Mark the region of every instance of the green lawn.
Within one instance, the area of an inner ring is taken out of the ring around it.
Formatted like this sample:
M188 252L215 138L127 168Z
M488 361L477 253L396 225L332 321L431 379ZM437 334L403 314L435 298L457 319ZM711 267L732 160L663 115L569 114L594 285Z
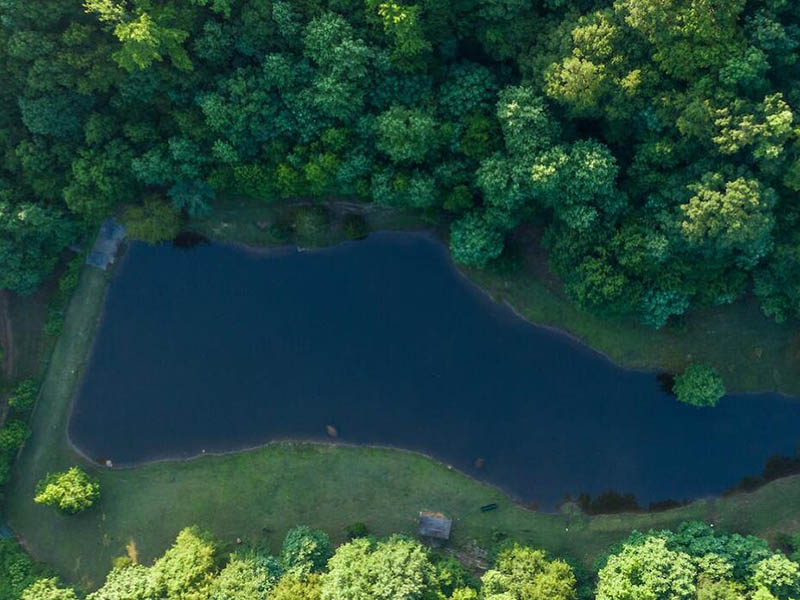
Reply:
M780 532L800 530L796 508L800 503L800 476L772 483L757 492L728 499L700 501L679 509L660 513L592 517L537 514L516 505L501 492L420 455L397 450L304 444L278 444L239 454L184 461L168 461L126 470L110 470L88 464L70 448L65 434L70 404L101 314L107 281L105 273L86 267L68 311L64 331L55 348L33 420L34 433L21 454L7 505L8 519L35 557L49 563L69 581L91 587L97 585L115 557L126 553L126 545L134 543L141 561L149 561L162 552L183 526L196 523L211 530L224 543L239 537L248 542L268 542L274 549L286 530L300 522L324 529L340 542L345 525L364 520L375 534L413 531L418 510L440 510L455 518L453 546L466 548L472 539L488 546L494 531L502 531L557 554L572 556L589 563L611 543L627 535L632 528L667 527L687 518L713 520L721 528L770 536ZM98 506L79 516L67 517L32 502L34 483L45 473L81 463L100 478L103 496ZM480 514L479 505L497 501L499 510Z

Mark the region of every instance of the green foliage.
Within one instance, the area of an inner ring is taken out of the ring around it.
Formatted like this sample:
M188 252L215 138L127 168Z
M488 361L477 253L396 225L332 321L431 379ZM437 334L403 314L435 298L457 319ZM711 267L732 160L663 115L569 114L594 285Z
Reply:
M701 600L738 600L744 598L767 600L778 598L788 599L796 596L800 579L800 566L782 554L773 552L765 540L751 536L718 533L708 524L697 522L681 523L675 531L651 531L645 534L634 531L629 538L615 547L598 574L597 598L689 598Z
M320 600L322 591L321 586L321 577L317 574L312 574L305 577L300 577L296 574L291 572L283 576L278 584L273 590L269 596L270 600Z
M23 204L14 206L0 201L0 289L7 289L24 294L32 293L46 276L50 274L57 264L60 252L75 239L75 229L70 221L61 211L34 204Z
M73 467L68 470L60 473L49 474L38 483L34 498L35 503L55 506L64 513L75 514L83 511L92 506L100 498L100 487L99 482L92 478L84 471L78 467Z
M352 540L357 538L366 537L368 534L368 528L366 524L362 522L356 522L346 527L345 530L348 539Z
M123 219L128 235L133 239L141 240L153 244L163 241L173 239L179 232L181 225L180 216L172 206L155 197L146 197L141 205L132 205L125 208Z
M597 600L631 600L645 598L656 600L692 600L696 593L695 579L696 568L687 554L670 550L665 540L657 537L651 537L639 544L625 545L620 553L612 555L604 567L599 571L596 593Z
M526 86L516 86L506 88L500 92L497 103L497 116L501 125L506 147L510 153L524 157L528 157L550 146L553 141L558 137L560 129L556 120L550 115L544 100L533 87Z
M22 592L36 581L39 574L35 564L15 540L8 538L0 538L0 598L15 600L21 597Z
M736 252L738 263L748 266L756 264L772 247L771 233L775 222L772 212L776 199L773 190L764 187L756 180L741 178L728 181L719 173L705 174L700 183L688 187L694 194L681 208L685 218L681 223L682 232L691 244L711 253Z
M323 207L317 206L302 206L295 211L293 219L293 227L297 241L300 245L315 246L324 243L330 228L330 217L327 211Z
M487 600L571 600L576 598L576 579L570 566L561 560L549 560L544 552L515 544L499 553L493 569L487 571L482 577L482 585L483 597Z
M726 391L722 379L713 368L702 364L692 363L682 374L676 375L673 390L679 401L699 407L714 406L724 396Z
M342 230L346 238L353 240L357 240L365 238L369 232L369 227L364 217L358 214L347 214L342 221Z
M75 592L70 588L61 587L57 578L46 578L37 580L22 592L20 600L78 600Z
M26 422L19 420L11 420L6 422L0 430L0 452L7 453L12 453L22 446L30 435L31 431Z
M564 282L566 295L583 309L601 316L633 317L656 329L692 309L729 303L753 291L766 314L782 322L800 315L797 248L800 139L796 122L800 12L786 0L397 0L182 0L98 0L28 3L4 0L0 22L0 287L30 294L54 268L64 248L75 242L78 222L93 226L126 205L133 234L150 240L165 239L175 228L176 212L205 217L217 199L241 195L270 201L351 199L420 212L428 222L453 220L451 243L456 261L485 267L519 225L540 229L553 268ZM166 194L174 210L140 200ZM59 312L54 310L49 331L59 330Z
M211 209L209 203L214 199L215 195L214 191L209 185L202 181L186 181L184 180L177 183L169 189L168 194L172 202L172 206L178 211L185 210L190 217L201 217L207 215Z
M699 71L722 66L727 58L735 52L741 40L736 27L738 18L744 7L744 0L727 0L721 2L717 0L622 0L619 5L627 23L645 36L652 45L653 57L668 75L688 80Z
M87 596L87 600L155 600L156 596L150 569L139 564L125 564L114 568L109 572L103 585L96 591Z
M450 250L455 261L462 264L473 266L483 267L491 260L499 256L503 249L503 234L496 228L489 224L483 216L473 211L452 224L450 239Z
M752 580L757 590L766 590L775 598L779 600L788 600L800 594L800 565L780 554L774 554L756 565Z
M210 589L209 600L265 600L275 597L275 588L281 576L281 568L278 561L272 557L253 552L233 554L225 566L214 580Z
M308 575L309 573L322 571L333 554L330 541L326 533L318 530L313 530L306 526L298 526L288 532L285 538L281 550L280 559L284 570L302 576Z
M339 547L329 561L328 572L323 575L321 600L422 600L434 580L434 569L425 550L419 543L402 537L395 536L378 543L368 538L359 538Z
M39 387L38 382L33 379L26 379L17 384L17 385L11 393L8 400L9 407L14 411L18 413L27 413L32 409L35 402Z
M179 533L173 545L154 564L151 569L151 574L156 597L168 600L203 600L207 597L213 578L216 565L216 547L210 535L195 527L188 527Z
M378 0L367 0L368 10L376 11L382 23L384 32L392 41L392 58L400 69L407 70L414 69L423 57L431 48L431 44L426 40L422 31L420 20L420 5L412 5L400 4L393 2L382 2Z
M396 163L420 163L435 149L437 142L436 122L430 114L423 110L406 108L399 106L394 106L376 118L376 146Z

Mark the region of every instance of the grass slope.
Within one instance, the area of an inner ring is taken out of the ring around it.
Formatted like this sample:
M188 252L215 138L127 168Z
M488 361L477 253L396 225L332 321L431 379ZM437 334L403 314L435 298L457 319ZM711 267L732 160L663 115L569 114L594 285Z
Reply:
M800 503L800 476L772 483L757 492L728 499L701 501L664 513L600 516L536 514L516 505L499 490L476 481L423 456L398 450L303 444L278 444L239 454L151 464L134 469L110 470L88 464L72 450L65 435L71 402L102 311L107 281L105 273L86 267L69 308L63 333L54 350L33 422L34 434L21 453L7 506L9 522L36 558L48 562L69 581L91 587L100 584L114 557L125 554L127 545L133 544L141 561L148 562L163 551L182 527L195 523L212 531L221 541L231 543L237 536L248 542L268 543L275 549L286 530L299 522L324 529L341 542L345 525L364 520L376 535L413 531L418 510L441 510L455 518L453 545L463 549L473 540L488 546L495 531L502 531L559 555L573 556L587 563L634 528L668 527L687 519L713 520L722 528L768 536L800 529L796 508ZM46 473L80 463L100 478L103 495L99 504L80 516L67 517L31 501L36 481ZM478 508L488 502L498 502L499 510L484 514Z

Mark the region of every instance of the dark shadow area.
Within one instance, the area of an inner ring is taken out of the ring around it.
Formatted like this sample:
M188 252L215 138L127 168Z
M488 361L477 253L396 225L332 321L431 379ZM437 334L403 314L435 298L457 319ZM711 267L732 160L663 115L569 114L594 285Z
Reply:
M738 484L725 492L724 495L730 495L737 492L742 491L748 492L753 491L765 484L780 478L792 475L800 474L800 452L793 457L782 455L772 455L766 462L760 475L750 476L743 477Z
M203 235L199 233L190 231L185 231L178 234L173 240L173 247L181 249L191 249L202 244L208 244L209 240Z

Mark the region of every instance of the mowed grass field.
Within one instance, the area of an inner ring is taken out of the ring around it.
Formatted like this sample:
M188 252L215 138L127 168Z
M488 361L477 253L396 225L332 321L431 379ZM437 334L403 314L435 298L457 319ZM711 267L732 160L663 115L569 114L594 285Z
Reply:
M724 499L698 501L681 508L660 513L599 516L537 514L516 504L501 492L425 457L398 450L313 444L278 444L238 454L156 463L128 470L112 470L85 462L69 445L66 434L72 396L76 389L102 312L108 276L92 268L85 268L51 359L32 424L34 432L19 458L6 506L8 521L35 557L52 565L67 581L90 588L100 584L113 559L134 547L140 561L147 563L164 551L181 528L194 523L208 529L224 544L233 544L237 538L277 549L286 530L300 523L326 530L336 542L343 541L345 526L363 520L374 534L413 533L419 510L440 510L455 519L451 548L464 550L476 543L487 548L498 531L558 555L572 557L590 565L594 558L633 529L670 527L686 519L713 521L718 528L773 537L780 533L800 531L800 476L776 481L755 492ZM36 481L48 472L62 469L79 463L100 479L103 494L99 504L80 516L65 516L31 501ZM479 507L494 501L500 506L496 511L481 514Z

